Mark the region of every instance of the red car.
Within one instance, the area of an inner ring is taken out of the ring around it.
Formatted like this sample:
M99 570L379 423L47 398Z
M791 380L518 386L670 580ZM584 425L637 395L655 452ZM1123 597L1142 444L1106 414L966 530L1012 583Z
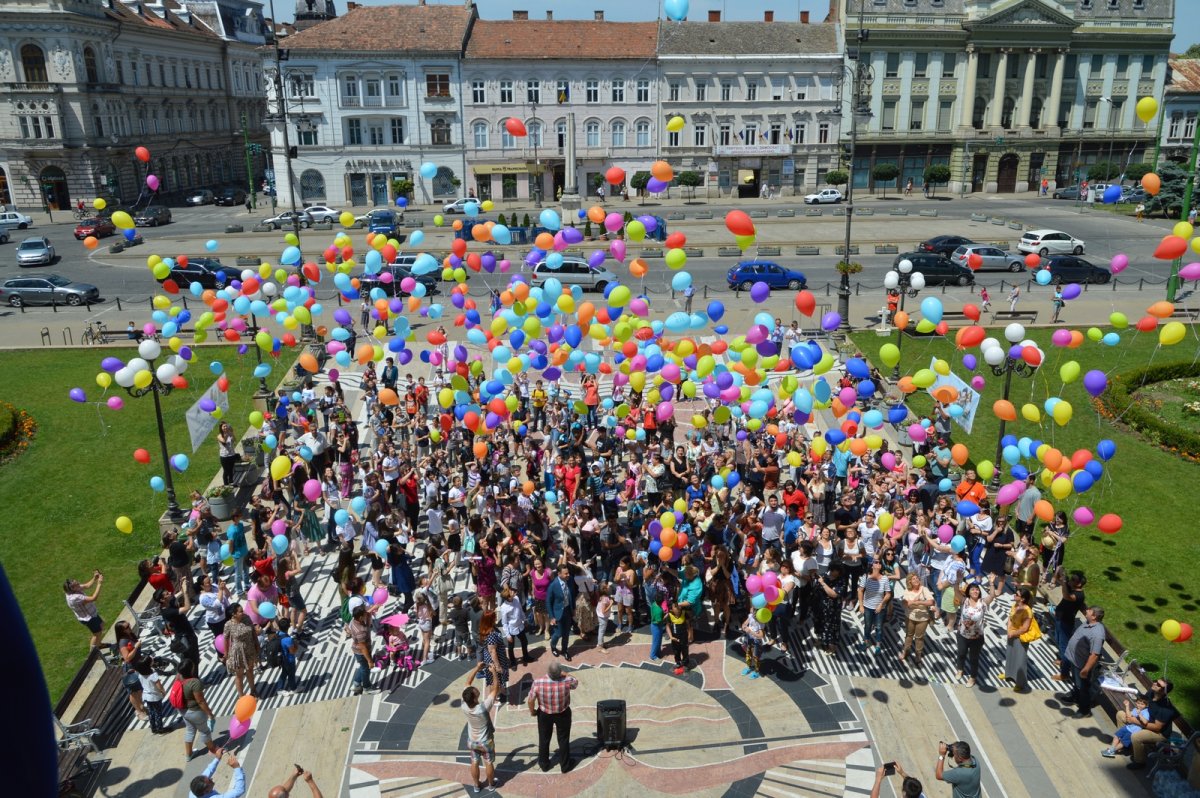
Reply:
M77 240L81 240L88 236L94 236L100 238L115 234L115 226L109 219L101 218L89 218L81 221L74 229L74 235Z

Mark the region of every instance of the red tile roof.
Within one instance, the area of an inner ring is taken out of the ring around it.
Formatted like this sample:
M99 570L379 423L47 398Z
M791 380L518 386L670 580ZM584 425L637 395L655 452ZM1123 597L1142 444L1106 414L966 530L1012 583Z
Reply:
M1200 93L1200 59L1172 58L1169 63L1171 74L1171 78L1167 88L1168 93L1179 94Z
M324 22L287 37L285 46L289 49L396 52L461 52L467 32L474 17L474 8L463 5L392 5L388 6L360 6L335 19Z
M653 57L656 51L657 23L651 22L627 23L596 20L522 20L490 21L480 20L474 25L467 51L467 58L484 59L636 59Z

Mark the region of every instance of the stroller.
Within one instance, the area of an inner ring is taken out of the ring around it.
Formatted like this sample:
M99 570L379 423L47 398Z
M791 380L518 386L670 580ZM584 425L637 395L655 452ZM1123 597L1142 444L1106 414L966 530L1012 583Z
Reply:
M399 624L388 622L393 619L389 618L381 622L380 633L385 642L385 650L376 655L374 666L381 671L386 669L392 663L396 668L409 674L416 670L418 663L414 660L407 636Z

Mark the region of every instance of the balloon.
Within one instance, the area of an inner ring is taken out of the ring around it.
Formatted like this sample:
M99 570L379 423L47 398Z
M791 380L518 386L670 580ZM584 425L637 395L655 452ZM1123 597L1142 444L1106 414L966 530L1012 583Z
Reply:
M244 695L238 699L235 705L233 716L238 720L244 722L248 722L253 716L257 706L257 699L251 695Z
M921 304L921 312L925 318L935 324L941 321L943 316L943 307L941 301L935 297L929 296L924 299Z
M816 303L816 299L814 295L806 289L798 292L795 298L794 303L798 311L807 317L811 317L815 311Z
M1086 390L1091 396L1096 397L1103 393L1107 386L1107 378L1104 372L1097 370L1091 370L1084 376L1083 383Z
M1160 627L1160 632L1164 638L1169 642L1173 642L1180 637L1182 630L1181 625L1177 620L1170 619L1163 622Z
M514 137L523 137L527 135L526 127L520 119L510 117L510 118L506 120L505 125L507 132Z
M1106 514L1101 517L1097 523L1098 529L1106 534L1115 534L1120 531L1123 525L1123 521L1120 516L1113 514Z
M223 634L219 634L215 636L213 641L214 647L220 655L224 656L226 652L226 642Z
M1148 173L1142 176L1141 183L1142 187L1148 195L1155 196L1161 191L1161 179L1156 173Z
M1128 256L1123 253L1119 253L1110 260L1110 268L1113 275L1118 274L1126 269L1129 264Z
M887 343L882 346L879 352L881 361L888 367L895 367L899 362L901 354L899 349L895 344Z
M950 543L951 547L954 552L962 552L966 547L966 541L964 537L960 535L955 535L951 538Z
M669 120L666 126L667 130L671 132L678 132L682 130L685 125L685 121L682 116L676 115Z
M133 524L131 519L127 516L118 516L115 522L115 525L118 530L123 533L128 534L132 533L133 529Z
M752 236L755 232L755 227L751 219L745 212L738 210L731 210L726 215L725 220L725 224L728 230L736 236Z
M1186 252L1188 243L1187 239L1172 234L1163 237L1153 254L1156 259L1165 260L1173 260L1180 257Z
M426 179L433 179L437 173L437 166L431 162L423 162L419 168L419 172L422 177Z
M1139 99L1136 105L1136 114L1143 123L1149 123L1158 111L1158 101L1153 97L1148 96Z
M124 230L133 229L135 226L133 219L130 214L124 211L116 211L111 216L111 220L115 227Z
M150 161L151 155L148 149L144 146L140 146L135 149L135 154L138 159L139 160L145 163Z
M1191 638L1193 633L1193 628L1188 623L1180 623L1181 632L1178 638L1173 642L1180 643L1185 642Z
M1106 204L1114 204L1121 199L1122 191L1121 185L1111 184L1105 188L1102 197L1102 202Z
M277 607L271 602L263 602L259 604L258 613L262 618L270 620L274 619L277 613Z
M668 19L678 22L686 19L689 8L689 4L688 0L665 0L664 5L664 11Z
M1159 341L1161 345L1168 346L1176 344L1183 340L1186 333L1186 328L1181 322L1173 321L1164 325L1159 331Z
M840 314L835 311L828 311L822 318L821 326L823 330L828 331L836 330L840 325L842 321Z

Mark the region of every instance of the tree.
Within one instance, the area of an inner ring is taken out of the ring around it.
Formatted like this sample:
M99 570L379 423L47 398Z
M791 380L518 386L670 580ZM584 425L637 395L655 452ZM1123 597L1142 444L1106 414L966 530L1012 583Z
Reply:
M1120 173L1120 165L1106 161L1098 161L1088 167L1087 177L1089 181L1094 181L1109 180L1117 177Z
M833 170L826 173L825 177L825 181L828 185L835 186L839 186L847 184L849 180L849 175L847 171L841 170Z
M951 176L951 171L948 165L944 164L932 164L924 171L924 180L927 185L933 186L939 184L946 184L949 180Z
M497 219L497 223L502 226L507 226L508 223L504 214L500 213Z
M883 197L886 198L886 187L889 182L894 182L899 174L899 168L896 163L888 162L882 162L875 165L872 171L873 177L877 184L881 184L883 191Z
M594 236L592 225L590 218L585 221L584 231L583 231L584 237L588 240L592 240Z
M1126 166L1125 171L1125 178L1135 181L1138 181L1146 174L1152 171L1151 164L1144 163L1133 163Z
M684 171L676 176L676 180L679 185L689 189L689 194L690 198L694 198L695 194L695 188L701 186L703 182L701 174L695 171Z
M1200 58L1200 44L1193 44L1186 50L1182 56L1185 59L1193 59Z
M1187 182L1187 176L1185 171L1177 165L1169 162L1160 163L1157 173L1161 181L1161 188L1159 194L1153 197L1147 205L1148 209L1151 213L1158 211L1163 213L1164 217L1178 218L1183 205L1183 196Z
M415 184L411 180L401 179L394 179L392 182L392 188L393 196L398 197L404 197L411 200Z

